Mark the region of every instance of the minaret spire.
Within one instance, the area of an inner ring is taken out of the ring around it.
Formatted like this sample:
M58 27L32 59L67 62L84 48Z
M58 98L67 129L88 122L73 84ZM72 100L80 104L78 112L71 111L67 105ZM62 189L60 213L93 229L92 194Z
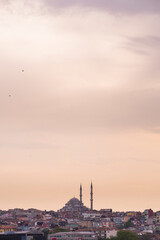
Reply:
M82 185L80 183L80 201L82 205Z
M90 198L91 196L90 201L90 210L93 210L93 186L91 181L91 187Z

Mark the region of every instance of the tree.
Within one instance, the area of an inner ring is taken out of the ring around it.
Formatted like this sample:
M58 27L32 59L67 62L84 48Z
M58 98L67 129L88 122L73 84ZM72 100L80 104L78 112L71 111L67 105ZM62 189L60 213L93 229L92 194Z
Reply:
M45 228L41 231L44 233L44 238L47 240L48 238L48 234L52 232L47 228Z
M124 225L125 230L126 229L130 227L133 227L134 226L130 218Z
M117 240L139 240L139 238L137 234L130 231L124 230L120 231L118 231L117 236Z
M112 237L109 239L101 239L104 240L141 240L141 238L139 238L139 237L136 233L126 230L121 230L120 232L119 230L116 237Z
M45 227L42 231L43 233L48 235L50 233L50 229L46 228Z
M52 231L53 233L62 232L69 232L71 230L67 229L61 228L57 226L58 227L55 227Z

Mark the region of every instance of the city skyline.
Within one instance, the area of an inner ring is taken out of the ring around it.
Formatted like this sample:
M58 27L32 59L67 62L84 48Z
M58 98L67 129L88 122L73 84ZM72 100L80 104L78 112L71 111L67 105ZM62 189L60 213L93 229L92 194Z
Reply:
M159 173L160 163L160 72L159 68L160 54L160 0L154 0L96 0L34 0L0 0L0 7L0 96L0 186L1 194L0 209L21 208L32 208L58 210L71 198L75 195L79 199L79 190L77 186L81 183L83 187L83 201L88 208L90 204L90 182L94 183L94 209L109 208L119 211L152 209L155 211L160 209Z

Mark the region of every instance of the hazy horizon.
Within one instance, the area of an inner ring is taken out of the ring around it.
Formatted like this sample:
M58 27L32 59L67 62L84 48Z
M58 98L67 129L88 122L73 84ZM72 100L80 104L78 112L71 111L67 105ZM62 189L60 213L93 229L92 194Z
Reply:
M0 0L0 84L0 170L0 186L1 194L0 209L23 208L30 208L59 210L73 196L79 198L79 184L83 185L83 201L86 206L90 207L90 183L93 182L94 194L94 209L111 208L115 211L140 210L151 208L155 211L160 209L159 173L160 165L160 70L159 66L160 58L160 0L76 0L27 0Z

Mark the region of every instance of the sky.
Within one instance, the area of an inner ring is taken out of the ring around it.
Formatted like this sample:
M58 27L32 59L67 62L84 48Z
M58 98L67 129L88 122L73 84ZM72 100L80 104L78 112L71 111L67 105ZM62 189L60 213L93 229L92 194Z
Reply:
M57 210L63 207L68 200L74 196L79 198L79 185L83 186L83 203L90 208L90 185L93 181L94 208L98 210L102 208L111 208L115 211L140 210L151 208L155 211L160 209L160 193L159 189L160 175L160 70L159 66L160 58L160 0L33 0L0 0L0 172L0 188L1 194L0 209L21 208L27 209L32 207L44 210Z

